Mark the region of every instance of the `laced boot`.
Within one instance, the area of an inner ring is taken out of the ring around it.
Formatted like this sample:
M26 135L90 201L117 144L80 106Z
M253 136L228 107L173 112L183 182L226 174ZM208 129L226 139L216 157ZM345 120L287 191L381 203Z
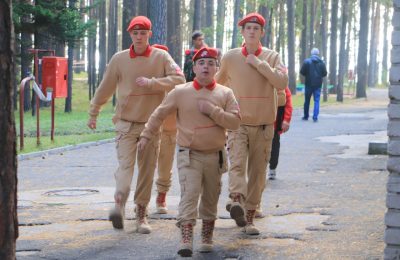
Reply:
M114 208L110 211L109 215L109 219L112 223L113 227L116 229L123 229L124 225L125 205L125 203L123 199L123 194L121 193L117 193L115 196L115 204Z
M246 214L247 224L244 228L243 230L245 234L250 235L259 235L260 233L260 231L254 226L253 221L255 213L255 210L247 210Z
M246 220L244 215L245 213L245 211L242 205L243 196L239 193L234 193L230 196L232 200L232 201L230 209L230 214L231 218L235 220L236 224L240 227L244 227L246 224Z
M137 232L141 233L142 234L148 234L151 232L151 228L148 223L147 221L146 214L146 206L144 205L137 204L136 209L136 224Z
M180 247L178 251L178 254L183 257L191 257L193 252L193 224L191 223L182 223L181 225L180 223L181 237L181 242Z
M166 193L158 192L158 195L156 199L156 209L158 214L167 214L167 210L168 210L166 206Z
M204 253L209 252L211 252L213 248L213 233L215 224L215 220L203 220L202 231L201 236L202 234L202 242L199 251Z

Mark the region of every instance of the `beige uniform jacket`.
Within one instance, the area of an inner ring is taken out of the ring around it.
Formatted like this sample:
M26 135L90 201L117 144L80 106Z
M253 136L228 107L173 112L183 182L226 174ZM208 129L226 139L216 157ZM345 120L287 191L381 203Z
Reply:
M224 148L226 138L225 133L225 129L236 130L240 124L240 117L236 100L233 93L230 89L218 84L213 90L203 88L196 90L193 85L193 81L175 87L167 96L161 105L154 111L146 125L146 127L141 136L150 139L157 133L164 119L171 113L175 113L177 117L177 125L178 131L177 138L177 142L179 146L202 152L214 152ZM208 100L215 105L212 113L208 116L200 112L197 104L200 99Z
M233 49L227 52L222 58L220 71L216 74L216 81L221 84L226 86L232 89L239 104L242 120L242 124L252 126L273 124L275 120L277 108L277 97L276 91L285 89L288 83L288 78L286 70L281 61L278 53L267 48L263 47L261 52L257 57L257 65L253 66L246 63L246 57L242 52L242 48Z

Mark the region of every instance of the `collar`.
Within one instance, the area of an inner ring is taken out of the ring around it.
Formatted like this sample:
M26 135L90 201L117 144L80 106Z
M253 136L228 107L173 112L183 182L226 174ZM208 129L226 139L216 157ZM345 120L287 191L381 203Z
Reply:
M136 54L134 50L134 46L133 43L130 47L129 55L130 53L130 58L132 58L132 59L140 56L149 57L152 51L152 48L149 44L147 47L144 53L142 54Z
M216 87L216 81L214 80L208 85L204 87L211 91ZM197 90L199 90L203 88L198 82L196 79L194 79L193 84L194 88Z
M258 48L254 54L255 56L259 56L260 55L262 51L262 46L260 42ZM246 44L243 44L242 49L242 54L247 57L248 55L247 49L246 48Z

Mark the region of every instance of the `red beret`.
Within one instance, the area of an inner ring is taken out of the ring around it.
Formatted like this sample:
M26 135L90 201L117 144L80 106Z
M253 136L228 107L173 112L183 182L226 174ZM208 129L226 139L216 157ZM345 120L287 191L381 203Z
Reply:
M202 48L196 52L192 59L194 61L198 60L196 59L208 58L212 58L217 59L218 53L217 49L208 47L204 47Z
M167 46L159 44L153 44L152 47L164 50L168 52L169 50L169 48Z
M260 14L256 13L248 13L243 19L239 21L238 25L241 26L245 25L247 23L259 23L263 28L266 22L265 20Z
M151 30L152 24L150 20L147 17L143 16L137 16L133 18L132 19L127 29L128 32L134 29L137 30Z

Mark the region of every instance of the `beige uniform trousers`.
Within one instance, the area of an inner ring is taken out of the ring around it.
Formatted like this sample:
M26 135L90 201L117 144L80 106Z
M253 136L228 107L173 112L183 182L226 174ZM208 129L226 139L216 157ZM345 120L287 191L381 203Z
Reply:
M162 131L161 136L160 149L158 159L158 177L156 181L157 189L158 193L164 193L168 192L171 185L172 168L174 159L176 143L176 131Z
M230 166L229 169L229 193L239 193L243 195L245 199L245 208L249 210L254 210L260 202L266 179L266 167L269 162L274 131L274 125L255 126L241 125L239 129L228 133L228 150Z
M149 203L151 196L151 191L158 153L159 135L157 135L152 139L151 139L142 152L137 153L137 144L140 135L144 128L145 124L143 123L133 123L120 120L116 125L116 129L117 133L116 142L117 156L119 164L117 171L115 172L116 188L116 194L121 193L123 198L124 205L129 195L136 159L137 157L139 170L136 188L134 196L134 200L135 204L146 205Z
M179 148L177 156L178 172L181 191L181 199L179 205L179 210L177 218L177 226L179 227L182 222L188 223L186 222L188 221L194 225L198 216L204 220L215 220L217 217L217 205L221 189L221 175L227 171L225 150L224 149L220 152L208 153L208 154L183 148ZM201 195L200 206L198 202Z

